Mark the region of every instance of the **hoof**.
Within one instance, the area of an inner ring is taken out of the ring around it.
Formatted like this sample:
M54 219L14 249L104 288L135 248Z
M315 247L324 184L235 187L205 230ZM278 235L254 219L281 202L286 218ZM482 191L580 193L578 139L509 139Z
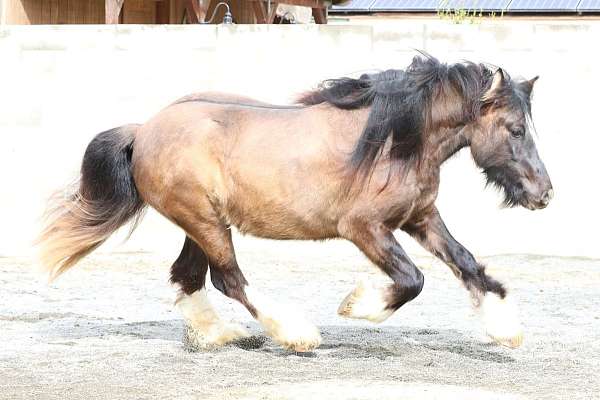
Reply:
M272 321L267 332L274 340L287 350L298 352L309 352L315 349L321 344L322 340L320 333L316 326L304 319L295 319L297 320L277 321Z
M344 298L338 309L338 314L343 317L357 319L364 319L376 323L383 322L393 314L394 310L387 308L388 304L384 297L385 289L375 287L371 284L367 282L361 281L353 291Z
M195 350L209 350L214 349L250 336L246 329L238 324L219 321L213 324L199 328L194 328L187 325L183 343L190 349Z
M523 334L524 333L520 332L515 336L511 337L497 337L491 336L488 332L488 336L489 336L497 343L503 346L513 349L517 348L521 346L523 342Z
M488 292L483 298L480 306L485 327L486 334L496 342L501 345L511 348L516 348L522 345L523 341L523 332L518 314L518 308L515 302L507 296L503 299L493 293Z
M285 306L279 303L273 302L252 288L247 286L246 289L246 294L249 301L257 310L257 318L269 336L275 341L287 349L299 352L309 352L319 346L322 340L318 329L304 317L301 311L291 306Z

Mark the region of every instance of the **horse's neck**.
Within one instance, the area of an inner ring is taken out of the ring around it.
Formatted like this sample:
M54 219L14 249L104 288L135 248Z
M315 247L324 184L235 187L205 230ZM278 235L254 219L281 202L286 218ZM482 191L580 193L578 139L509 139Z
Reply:
M458 151L468 145L468 141L464 134L464 126L458 126L460 127L446 128L439 129L424 139L421 164L428 169L439 168L444 162Z

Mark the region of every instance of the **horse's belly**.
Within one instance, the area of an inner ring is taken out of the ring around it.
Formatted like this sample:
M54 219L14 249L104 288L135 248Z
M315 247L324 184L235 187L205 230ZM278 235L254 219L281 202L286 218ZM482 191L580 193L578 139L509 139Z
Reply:
M339 202L339 182L327 172L328 167L314 161L314 155L302 159L298 156L293 159L283 159L263 151L262 157L242 158L235 167L230 165L224 174L225 189L223 195L225 216L230 224L237 227L241 232L261 237L276 239L290 239L313 240L335 237L337 233L337 222L342 211L342 206ZM258 151L249 154L260 154Z
M332 238L337 236L337 222L335 216L330 214L327 210L320 210L313 206L304 207L301 201L282 202L271 199L257 199L250 196L240 201L229 201L226 207L224 218L227 222L235 227L242 233L264 238L281 239L314 240Z

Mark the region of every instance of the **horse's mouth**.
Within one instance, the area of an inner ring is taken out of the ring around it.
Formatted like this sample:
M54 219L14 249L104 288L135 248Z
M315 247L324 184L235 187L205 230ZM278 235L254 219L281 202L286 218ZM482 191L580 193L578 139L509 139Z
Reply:
M530 210L533 211L543 209L547 207L547 205L531 203L530 201L525 207Z
M521 203L522 206L532 211L539 210L546 208L549 204L549 201L538 200L534 200L530 199L525 196Z
M522 194L521 199L521 205L526 208L530 210L540 210L546 208L554 197L554 191L550 184L548 189L538 190L536 187L533 191L527 190L527 186L524 185L525 189Z

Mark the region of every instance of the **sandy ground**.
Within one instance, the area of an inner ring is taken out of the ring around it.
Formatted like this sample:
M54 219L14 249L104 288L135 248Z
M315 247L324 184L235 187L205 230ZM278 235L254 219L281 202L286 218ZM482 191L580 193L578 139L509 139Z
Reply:
M481 324L471 308L466 292L446 267L431 258L414 258L427 277L423 293L381 325L344 320L336 315L337 306L362 275L376 272L352 246L341 242L321 243L281 243L238 239L238 258L249 281L276 299L303 307L320 328L325 342L313 353L297 354L284 351L263 335L244 308L210 288L209 295L223 316L245 324L256 337L244 343L209 352L192 352L182 344L184 326L172 304L176 291L167 284L168 268L177 254L119 253L94 255L49 287L34 271L32 262L24 258L0 258L0 399L384 399L600 399L600 260L514 255L483 258L492 274L506 282L519 299L527 337L523 347L513 351L487 342L481 332Z

